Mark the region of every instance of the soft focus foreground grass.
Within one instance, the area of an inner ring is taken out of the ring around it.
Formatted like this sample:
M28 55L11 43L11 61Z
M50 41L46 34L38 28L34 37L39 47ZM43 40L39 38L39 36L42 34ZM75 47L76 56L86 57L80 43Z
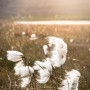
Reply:
M27 60L26 62L27 62L32 66L35 60L41 60L45 58L44 53L42 47L46 42L44 38L47 36L54 36L58 37L63 38L66 43L67 43L68 47L68 51L66 63L63 66L63 71L68 70L75 69L79 70L81 74L79 90L89 90L90 88L90 25L16 25L12 23L0 23L0 90L8 90L9 84L8 76L7 75L7 71L10 76L12 81L12 90L17 90L19 89L15 89L14 82L16 80L16 76L15 78L13 67L15 64L9 61L7 61L6 56L6 51L9 50L17 50L22 52L25 56ZM38 36L39 39L34 41L32 41L30 40L30 36L33 32L34 33ZM61 74L62 77L62 72L61 68L57 69L56 68L57 74L57 75L59 78ZM50 87L51 85L49 83L45 86L47 87ZM23 32L27 33L24 35L21 33ZM73 42L70 42L70 40L73 40ZM45 90L49 90L51 89L47 89ZM55 84L56 86L56 83Z

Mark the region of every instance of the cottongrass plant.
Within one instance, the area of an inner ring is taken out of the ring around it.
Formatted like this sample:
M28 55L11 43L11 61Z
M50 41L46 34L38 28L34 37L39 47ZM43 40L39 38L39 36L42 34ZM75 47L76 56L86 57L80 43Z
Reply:
M38 83L42 84L46 84L49 80L50 79L51 79L52 85L52 90L54 90L53 85L53 78L52 79L53 72L53 70L56 76L55 68L58 67L58 68L62 66L65 63L67 54L67 45L63 40L63 39L51 36L44 38L47 40L48 44L49 45L43 45L44 54L46 55L46 58L41 60L42 61L36 60L34 63L33 67L31 67L25 64L24 57L24 56L21 52L17 51L7 51L7 59L13 62L16 62L14 69L15 71L15 75L19 76L21 81L20 84L21 88L26 88L29 84L31 81L32 76L34 76L34 78ZM79 71L72 69L74 70L72 70L68 72L66 72L65 78L61 83L60 89L59 87L58 90L78 90L78 82L80 75ZM54 79L58 79L56 78L54 78Z
M51 49L52 48L50 52L50 53L49 57L51 62L52 62L53 67L59 67L65 63L66 59L67 49L67 45L63 40L63 39L51 36L47 37L46 38L47 42L48 40L48 45Z
M81 76L80 72L74 69L70 70L72 71L66 72L65 78L66 79L62 80L62 82L59 89L57 90L78 90L79 77Z
M48 45L43 45L44 54L47 55L48 55L49 52L48 49L49 48Z
M56 67L59 67L65 63L66 59L67 49L67 44L60 38L54 37L50 36L52 37L46 37L47 41L48 41L48 45L44 45L43 48L45 55L49 54L49 56L45 59L42 61L36 61L34 64L34 68L33 66L34 70L37 70L39 75L37 81L40 83L45 83L49 80L50 76L52 73L52 69ZM51 48L52 50L50 52L48 48Z
M18 51L7 51L7 59L13 62L16 62L16 64L14 68L15 72L15 75L19 76L21 81L20 85L22 89L23 88L26 88L29 84L31 82L31 78L34 73L34 71L32 67L28 66L26 66L23 60L23 56L24 57L22 53Z
M33 65L34 70L38 72L38 74L36 78L38 82L43 84L47 83L49 79L51 74L52 74L52 66L50 61L48 59L50 58L48 58L42 61L35 61L34 66Z

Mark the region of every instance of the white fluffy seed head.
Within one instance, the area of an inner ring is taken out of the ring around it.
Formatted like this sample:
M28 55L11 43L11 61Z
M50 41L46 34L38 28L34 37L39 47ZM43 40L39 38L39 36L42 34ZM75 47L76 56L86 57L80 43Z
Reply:
M21 88L26 88L31 81L32 74L34 74L34 69L33 68L29 66L25 66L23 59L23 54L21 52L17 51L7 51L7 59L14 62L17 62L14 68L15 72L15 75L19 76L21 81L20 84Z
M64 64L66 60L67 50L67 44L60 38L49 36L51 37L48 37L46 38L48 42L49 46L49 47L53 47L50 53L51 57L50 55L50 60L53 64L54 67L59 67Z
M7 59L10 61L14 62L21 61L23 56L23 54L21 52L17 51L7 51Z
M21 81L20 84L21 88L26 88L31 81L32 74L34 74L34 69L33 68L29 66L25 66L23 61L21 61L17 63L16 64L14 68L15 72L15 75L20 76Z
M39 75L37 78L37 80L38 82L43 84L47 83L50 77L50 72L46 69L41 69L38 71Z
M21 77L28 76L28 75L32 75L34 72L33 68L29 66L20 66L19 68L18 64L17 66L18 62L14 68L15 71L15 75L17 75Z
M38 73L37 77L36 78L39 83L43 83L43 84L47 83L50 77L50 74L52 74L52 64L49 60L49 58L47 58L42 61L35 61L34 66L33 65L34 71L35 69Z
M47 45L43 45L44 54L47 55L48 53L48 46Z
M32 75L34 72L33 68L29 66L24 66L26 67L22 67L21 70L21 77L25 76Z
M34 66L33 65L34 70L47 69L47 70L52 71L52 62L50 62L49 58L47 58L42 61L35 61Z
M74 69L72 69L72 70L66 73L66 75L72 77L72 78L75 77L80 77L81 76L80 72Z
M20 73L22 67L24 67L24 63L25 62L21 61L17 63L16 64L14 68L15 72L15 76L16 75L20 76L21 71Z
M21 83L20 84L21 88L26 88L29 84L31 82L31 78L32 77L29 76L21 78Z
M72 69L74 70L70 70L72 71L66 72L66 74L65 79L62 81L61 86L59 89L60 90L78 90L79 81L78 83L79 79L79 78L81 75L79 71Z

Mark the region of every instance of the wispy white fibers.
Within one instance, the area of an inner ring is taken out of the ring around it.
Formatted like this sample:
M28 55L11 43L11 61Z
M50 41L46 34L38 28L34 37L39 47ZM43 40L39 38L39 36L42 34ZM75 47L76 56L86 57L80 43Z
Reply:
M40 83L44 83L42 84L47 83L48 79L49 81L50 75L52 72L52 65L50 61L49 61L47 57L47 60L41 61L37 61L35 62L33 67L35 71L36 70L37 71L39 75L37 75L37 81Z
M30 81L31 83L31 78L32 77L29 76L21 78L21 82L20 86L23 88L24 88L29 85Z
M47 55L48 53L48 46L47 45L43 45L44 54Z
M19 76L21 80L21 83L20 84L22 88L25 88L30 83L32 75L34 72L33 68L29 66L25 66L22 56L24 55L21 52L18 52L18 51L7 51L7 59L13 62L17 62L14 68L15 71L15 75ZM17 61L18 61L18 62Z
M32 67L23 65L23 61L21 61L17 63L14 68L15 72L15 76L16 75L20 76L21 80L21 84L20 84L22 88L25 88L31 81L32 74L34 74L34 71Z
M50 55L50 60L52 63L54 67L59 67L64 64L66 60L67 48L67 44L60 38L50 36L46 38L48 42L49 47L53 49L50 51L51 57Z
M45 59L47 60L39 61L35 61L34 66L33 65L34 70L47 69L47 70L52 71L52 65L50 61L49 62L49 58Z
M23 60L17 63L16 64L14 68L15 72L16 73L14 74L19 76L21 72L21 68L25 66Z
M7 59L13 62L16 62L22 60L22 58L23 54L21 52L17 51L7 51Z
M61 86L59 89L60 90L78 90L78 85L79 81L78 83L79 79L80 75L81 76L79 71L72 69L74 70L72 70L68 72L66 72L66 75L64 80L62 81Z
M50 75L50 71L49 71L46 69L40 69L38 72L40 76L38 76L37 80L38 82L43 84L47 83L48 79L49 81Z
M45 83L49 80L50 76L52 73L52 66L55 67L59 67L64 64L64 63L66 59L67 49L67 45L62 39L55 37L48 37L46 38L48 42L48 45L44 45L43 48L45 55L50 54L50 56L44 60L42 61L37 61L35 62L33 67L35 71L36 70L37 71L39 75L37 77L37 81L40 83ZM50 48L51 48L51 51L47 49Z
M27 76L34 73L34 71L32 67L28 66L20 66L19 68L18 63L22 62L21 61L17 63L14 68L15 72L15 75L19 75L21 77Z
M32 69L30 66L25 66L23 67L18 68L20 69L16 69L16 72L19 72L16 74L20 75L21 79L21 84L20 84L22 88L25 88L31 81L32 74L34 73L33 67Z

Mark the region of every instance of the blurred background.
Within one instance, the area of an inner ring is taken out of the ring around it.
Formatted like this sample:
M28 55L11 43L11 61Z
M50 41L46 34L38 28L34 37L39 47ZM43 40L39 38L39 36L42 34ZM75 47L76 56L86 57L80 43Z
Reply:
M4 19L17 20L90 20L90 0L0 0L0 19Z

